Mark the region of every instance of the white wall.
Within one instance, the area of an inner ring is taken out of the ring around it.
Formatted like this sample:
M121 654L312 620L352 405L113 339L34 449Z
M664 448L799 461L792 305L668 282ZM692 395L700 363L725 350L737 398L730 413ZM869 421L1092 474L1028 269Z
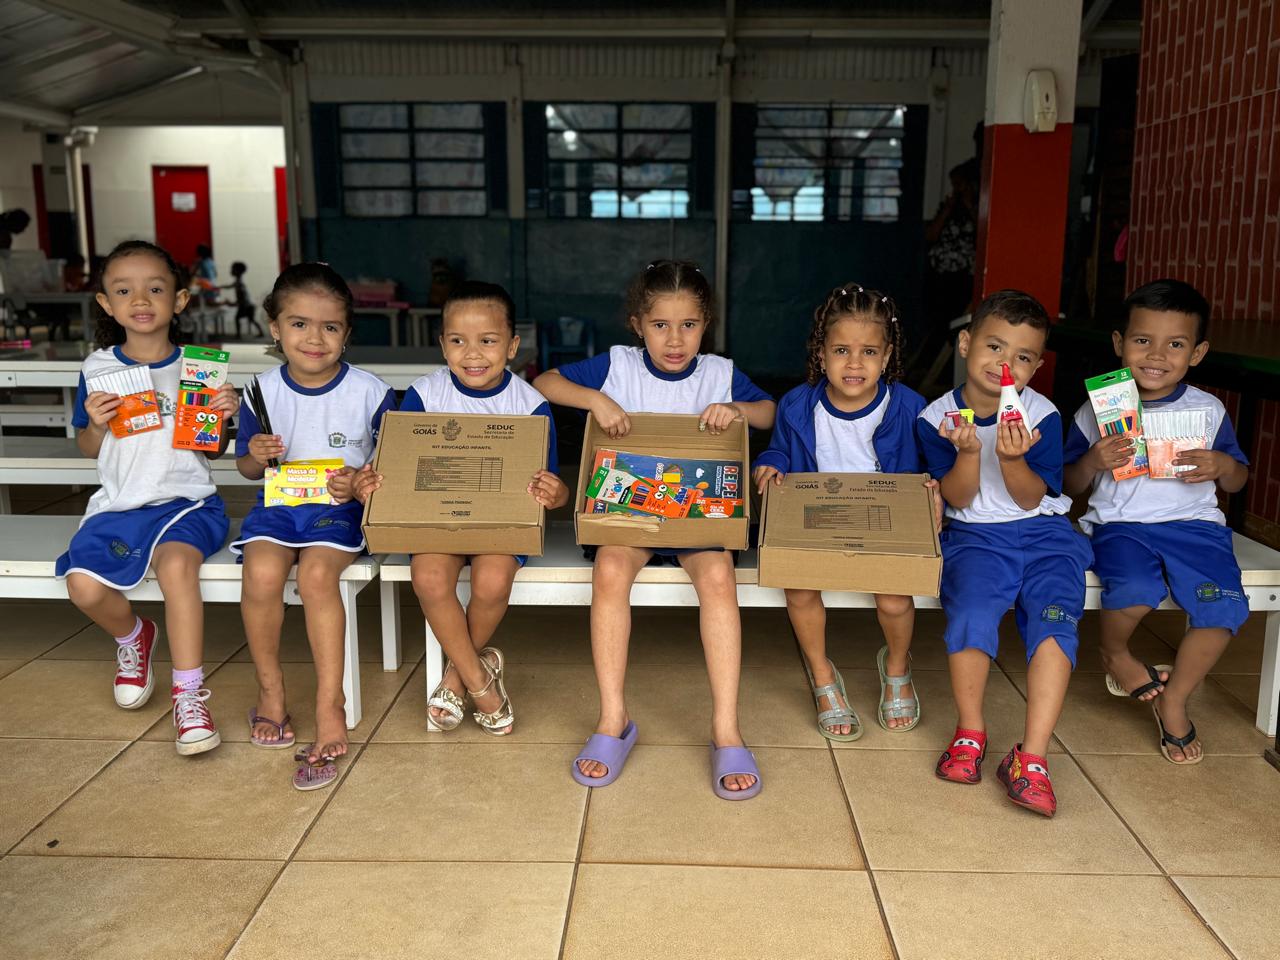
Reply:
M271 287L278 272L277 237L274 168L284 164L284 136L280 127L106 127L100 128L94 146L84 151L84 160L91 165L96 250L102 255L120 241L131 239L155 240L152 183L152 165L181 165L208 166L213 246L222 284L231 282L229 267L234 260L243 260L249 269L245 281L258 304Z
M23 131L23 121L0 118L0 141L4 146L0 151L0 211L23 207L32 217L32 224L13 240L13 249L38 249L38 228L35 222L36 204L31 165L41 163L41 143L39 133Z

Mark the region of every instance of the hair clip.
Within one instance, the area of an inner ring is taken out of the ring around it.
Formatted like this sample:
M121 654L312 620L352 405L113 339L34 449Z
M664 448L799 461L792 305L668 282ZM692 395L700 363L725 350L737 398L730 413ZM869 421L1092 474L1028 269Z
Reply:
M883 304L887 303L889 299L887 295L882 295L879 301Z
M842 287L839 291L841 297L842 296L847 296L847 291L846 289Z
M865 292L864 288L860 283L857 287L857 290L860 295L861 294Z

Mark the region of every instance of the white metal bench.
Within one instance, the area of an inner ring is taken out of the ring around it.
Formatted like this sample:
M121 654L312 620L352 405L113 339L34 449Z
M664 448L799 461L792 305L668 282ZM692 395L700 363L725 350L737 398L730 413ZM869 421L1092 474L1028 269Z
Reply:
M21 515L0 517L0 597L67 599L66 584L54 577L54 562L65 550L79 523L80 517ZM339 587L345 613L344 648L344 686L347 728L353 728L361 721L361 705L356 597L378 573L378 563L374 558L365 556L356 559L341 575ZM241 567L228 549L224 548L205 562L200 569L201 593L205 601L215 603L239 603L241 598ZM163 598L153 572L149 571L147 579L126 594L133 600L157 601ZM284 602L293 605L302 603L296 587L296 566L290 573L284 594ZM239 522L232 522L233 535Z
M1280 552L1238 534L1234 535L1234 549L1243 574L1243 585L1253 612L1266 612L1265 643L1256 718L1257 728L1274 737L1276 730L1276 708L1280 677ZM545 555L533 558L517 573L509 602L514 605L579 606L590 605L592 568L575 542L571 523L554 523L547 528ZM402 662L398 584L411 580L408 556L393 555L380 558L380 596L384 670L397 670ZM631 592L631 606L697 606L697 596L685 572L676 566L644 567ZM740 607L785 607L783 590L758 586L755 551L740 553L736 569ZM443 671L442 651L428 624L424 623L426 635L426 686L428 693L440 681ZM874 594L824 592L824 603L830 608L874 608ZM1098 610L1102 585L1091 571L1086 579L1086 609ZM465 567L457 590L464 603L469 597L470 567ZM916 597L917 609L937 609L940 601L930 597ZM1169 598L1159 609L1180 609Z

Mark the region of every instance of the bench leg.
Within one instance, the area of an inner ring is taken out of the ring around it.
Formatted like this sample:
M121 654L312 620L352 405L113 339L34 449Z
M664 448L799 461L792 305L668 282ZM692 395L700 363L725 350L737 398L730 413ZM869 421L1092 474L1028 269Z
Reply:
M399 669L403 661L400 628L400 613L398 597L398 583L392 581L380 580L380 596L383 664L384 670L393 672Z
M345 707L347 728L352 730L360 723L362 716L358 630L357 594L351 583L342 580L340 584L340 592L344 608L345 623L344 638L344 663L343 686L346 703Z
M9 486L6 484L0 484L0 514L10 514L13 512L10 498Z
M425 643L424 671L426 683L426 694L428 698L443 678L444 666L442 649L428 622L424 618ZM427 713L428 731L439 731L438 727L432 720L429 710Z
M1260 671L1260 683L1257 706L1256 723L1257 728L1269 736L1275 737L1277 730L1277 700L1280 695L1280 611L1271 611L1266 614L1263 658Z

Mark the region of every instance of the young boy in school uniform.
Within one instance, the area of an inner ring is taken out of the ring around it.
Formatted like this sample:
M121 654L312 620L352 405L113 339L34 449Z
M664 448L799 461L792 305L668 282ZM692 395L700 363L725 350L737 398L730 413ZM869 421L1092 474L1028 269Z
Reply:
M926 406L916 423L929 472L939 480L948 522L940 538L943 554L941 601L947 621L944 637L959 720L955 735L935 766L939 778L969 785L980 781L987 737L982 706L990 665L998 650L998 623L1012 604L1028 660L1026 725L1022 742L1015 744L997 768L1011 802L1051 818L1057 810L1046 755L1076 659L1078 621L1084 610L1084 574L1090 563L1089 540L1074 530L1066 516L1071 501L1062 494L1062 424L1054 404L1025 385L1041 364L1051 319L1036 298L1017 290L1002 290L988 296L979 306L968 329L960 333L958 351L966 362L966 383ZM1000 416L1002 367L1008 365L1026 417L1014 420ZM972 422L946 414L971 410Z
M1092 539L1095 571L1103 583L1100 648L1111 691L1151 704L1159 730L1161 753L1174 764L1198 764L1204 748L1187 713L1187 699L1213 666L1249 613L1230 533L1217 500L1217 492L1237 493L1248 480L1248 464L1222 403L1216 397L1182 382L1189 368L1198 364L1208 351L1209 303L1192 285L1164 278L1141 286L1128 297L1112 343L1121 364L1132 371L1144 412L1202 412L1210 447L1182 452L1172 463L1181 470L1175 478L1157 479L1146 476L1115 480L1111 471L1133 455L1133 441L1124 435L1101 438L1091 406L1086 402L1074 416L1064 450L1066 492L1077 495L1092 487L1088 509L1079 522ZM1189 618L1190 627L1180 645L1173 670L1142 664L1129 650L1128 642L1139 622L1170 593Z

